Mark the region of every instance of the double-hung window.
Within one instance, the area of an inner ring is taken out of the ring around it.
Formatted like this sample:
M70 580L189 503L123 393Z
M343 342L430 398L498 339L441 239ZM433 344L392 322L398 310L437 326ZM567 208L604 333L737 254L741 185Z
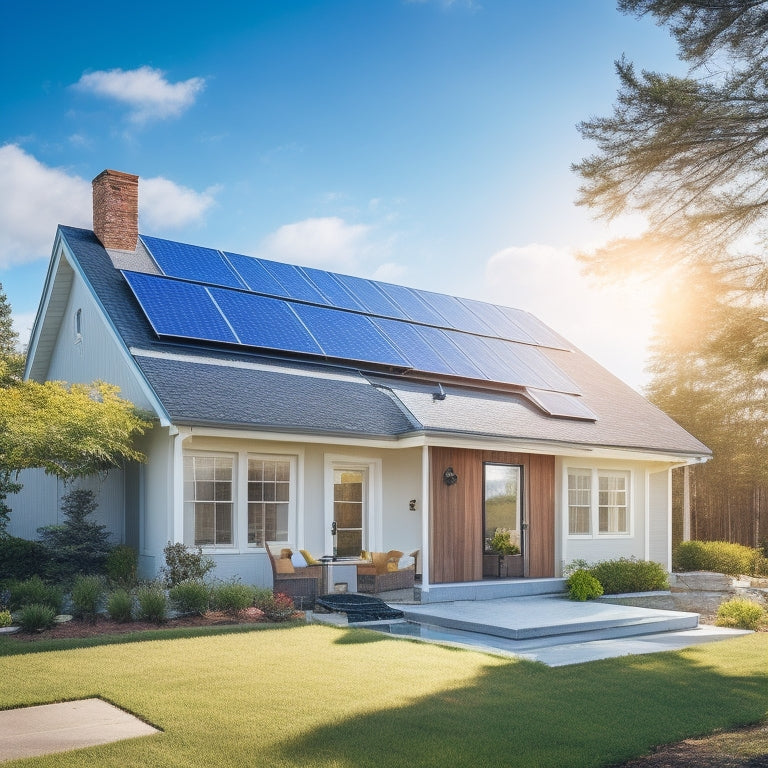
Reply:
M291 462L288 458L248 457L248 545L265 546L266 541L280 541L287 542L289 538L289 516L291 500Z
M613 536L629 535L631 531L630 496L630 472L595 469L569 469L567 487L568 519L568 533L573 536Z
M192 522L194 533L194 544L200 546L233 545L234 479L234 456L218 456L186 455L184 459L184 496L185 518Z

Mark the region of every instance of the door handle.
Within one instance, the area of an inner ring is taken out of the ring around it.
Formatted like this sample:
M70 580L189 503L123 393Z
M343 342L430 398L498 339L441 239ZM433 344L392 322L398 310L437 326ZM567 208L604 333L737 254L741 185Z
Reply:
M333 520L331 528L331 532L333 536L337 535L337 522Z

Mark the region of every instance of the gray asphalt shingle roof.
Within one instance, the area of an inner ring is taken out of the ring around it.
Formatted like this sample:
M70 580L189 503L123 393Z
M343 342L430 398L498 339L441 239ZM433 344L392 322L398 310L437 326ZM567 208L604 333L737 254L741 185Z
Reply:
M136 350L134 359L174 423L218 425L245 429L391 438L419 432L490 437L637 449L687 455L709 455L708 449L655 407L579 350L544 349L546 355L580 386L584 404L598 416L595 422L547 416L521 394L478 390L442 382L448 397L435 401L436 385L333 365L193 343L161 340L154 333L119 270L91 231L61 226L61 232L125 345Z

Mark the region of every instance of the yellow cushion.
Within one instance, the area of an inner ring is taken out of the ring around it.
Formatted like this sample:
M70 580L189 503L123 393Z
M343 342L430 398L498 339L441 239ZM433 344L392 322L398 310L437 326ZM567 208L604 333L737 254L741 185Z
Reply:
M398 563L395 561L388 561L387 564L387 571L390 572L394 572L398 571Z
M321 563L317 560L306 550L303 549L299 551L302 554L308 565L317 565Z
M288 574L295 573L295 570L293 564L290 559L290 557L281 557L275 561L275 569L276 573L281 574Z

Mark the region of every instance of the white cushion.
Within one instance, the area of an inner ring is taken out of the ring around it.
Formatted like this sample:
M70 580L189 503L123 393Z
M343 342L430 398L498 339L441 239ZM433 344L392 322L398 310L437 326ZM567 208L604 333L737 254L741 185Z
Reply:
M305 567L308 565L303 555L298 550L292 554L291 559L292 564L296 567Z
M399 559L398 564L398 570L406 569L414 565L415 561L414 557L408 555L404 555Z

